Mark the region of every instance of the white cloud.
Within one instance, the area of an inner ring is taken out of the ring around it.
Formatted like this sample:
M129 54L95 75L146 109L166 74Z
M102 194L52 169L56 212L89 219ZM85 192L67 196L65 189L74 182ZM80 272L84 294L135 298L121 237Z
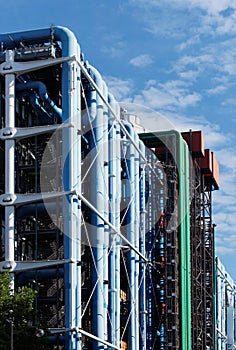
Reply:
M147 54L142 54L133 58L129 61L131 65L135 66L136 67L146 67L146 66L151 64L153 63L153 59L152 59L151 55Z
M235 259L235 247L231 245L226 247L225 242L223 242L223 245L216 239L217 244L216 249L216 251L217 255L222 256L228 256L232 254L233 262ZM232 262L231 264L228 266L232 266ZM227 269L228 271L228 267L227 265Z
M182 42L178 45L177 46L177 50L178 48L181 52L182 51L190 47L199 43L200 41L200 37L198 33L197 35L195 35Z
M191 40L198 40L198 35L211 36L230 34L231 35L236 32L236 25L235 16L236 4L230 0L211 0L207 1L203 0L152 0L129 0L135 9L139 8L142 12L142 20L145 24L148 31L155 35L163 34L166 36L171 36L174 38L189 37L189 33L192 33L192 38L182 44L182 48L191 45ZM138 11L137 16L140 14Z
M211 54L203 54L205 53L198 55L186 55L182 56L178 59L176 61L173 66L173 71L174 71L182 78L187 78L191 80L202 74L203 71L210 67L211 67L211 70L214 63L214 56Z
M112 76L105 76L104 78L109 88L109 89L114 96L117 101L123 100L128 98L132 93L133 83L131 80L127 79L122 79Z
M122 100L145 106L157 110L161 111L164 109L167 111L175 110L184 109L190 106L195 106L201 101L202 97L198 92L190 91L188 88L188 83L184 82L180 80L172 80L165 83L159 83L155 80L148 80L145 84L144 89L135 94L133 90L134 86L134 82L130 80L124 80L114 77L109 76L105 78L110 89L113 94L118 101Z
M196 79L199 75L199 70L197 69L195 70L190 70L179 72L178 75L181 79L192 81L196 80Z
M176 0L177 2L181 2L185 5L188 5L188 3L190 7L198 7L208 12L209 13L216 14L214 13L219 13L234 5L232 5L232 1L230 0L210 0L206 1L202 0Z
M205 148L209 148L212 150L216 151L217 149L221 150L225 148L225 146L229 141L231 139L231 135L228 135L221 131L218 125L210 122L202 117L192 115L191 117L185 116L179 112L179 114L172 111L171 113L167 112L165 115L167 117L177 130L181 131L194 130L202 130L204 137L204 144ZM217 158L218 160L218 155Z
M217 85L216 87L209 89L206 90L206 93L209 95L217 95L222 93L226 91L227 89L227 87L223 85Z
M121 57L124 53L124 51L125 43L122 41L116 41L115 44L108 44L107 46L103 46L102 49L102 51L108 55L113 58L117 58Z
M211 123L208 121L202 125L202 129L204 133L205 137L205 141L206 147L204 148L211 148L211 149L216 151L218 149L225 146L229 140L230 139L230 135L228 135L221 130L220 131L220 127L217 124Z
M234 172L236 176L236 153L234 148L229 147L225 147L225 148L218 151L217 152L217 156L222 165L232 171L234 171ZM227 134L226 136L226 141L230 141L230 138L227 138ZM229 175L228 172L227 175Z
M230 143L230 137L222 148L216 152L216 157L219 162L220 166L220 190L215 192L213 195L214 221L217 223L216 236L216 242L217 252L221 255L227 254L236 250L236 234L235 230L236 220L236 207L235 203L236 193L236 149L232 147L228 149L226 145Z
M220 219L219 215L222 209L222 205L223 206L228 209L228 208L233 207L233 211L235 211L235 196L223 193L222 183L222 176L220 176L220 191L218 197L216 194L214 197L214 209L216 220L218 225L222 228L220 225ZM222 229L221 232L224 232ZM232 226L231 229L233 229ZM231 189L232 191L232 188Z
M201 99L201 95L195 91L190 92L185 83L181 81L169 81L165 83L156 83L156 85L153 83L143 90L137 95L133 96L132 102L149 106L151 108L161 110L170 110L182 108L186 108L190 106L195 106Z
M148 88L152 86L154 86L158 83L157 82L155 79L151 79L149 80L145 83L145 87Z
M122 34L112 31L111 32L107 32L103 34L103 41L102 39L103 44L101 48L101 51L112 58L118 59L119 58L123 56L127 45L126 37L125 39Z
M131 80L123 80L113 77L106 78L108 85L115 97L119 101L128 102L140 106L144 106L160 113L166 117L178 130L185 131L190 129L195 130L202 130L205 136L205 148L210 148L216 150L222 150L219 154L219 158L221 161L221 154L224 154L222 159L226 160L225 151L225 145L227 145L232 136L222 131L218 124L209 122L209 121L199 115L185 116L189 107L194 107L201 103L202 97L198 92L192 91L187 82L179 80L171 80L164 83L160 83L153 79L147 81L144 87L144 89L136 93L133 92L134 84ZM229 158L234 159L233 154L232 155L228 149Z
M236 39L228 39L230 40L225 40L218 43L211 43L197 51L196 54L179 56L173 63L170 72L176 73L180 79L194 83L202 81L205 79L205 92L209 95L214 95L226 93L230 88L231 92L234 85L235 87L236 63Z
M130 0L131 3L138 4L143 7L155 8L159 8L162 6L166 6L170 5L176 9L185 8L189 9L198 8L208 12L209 13L219 13L223 11L228 9L232 9L232 10L236 8L236 4L231 2L233 1L231 0L207 0L209 1L201 0L166 0Z
M227 98L222 102L223 107L224 106L232 108L231 107L233 108L234 111L236 106L236 101L235 97L229 98L231 97ZM236 119L234 119L234 123L236 120Z

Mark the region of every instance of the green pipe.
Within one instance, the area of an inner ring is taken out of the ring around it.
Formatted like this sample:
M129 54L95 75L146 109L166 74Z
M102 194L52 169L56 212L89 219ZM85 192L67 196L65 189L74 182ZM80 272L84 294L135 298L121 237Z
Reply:
M140 134L140 138L144 141L145 145L150 148L154 148L163 146L169 149L169 151L174 159L178 170L178 177L179 191L178 206L179 228L178 226L179 249L179 317L180 327L179 331L180 339L180 350L192 350L191 333L191 270L190 247L190 193L189 170L189 151L186 143L179 132L175 130Z
M180 133L176 132L178 155L179 186L179 216L180 220L179 233L180 262L180 283L181 287L180 292L180 303L181 345L181 350L190 350L192 345L191 342L191 292L190 247L190 211L189 176L189 153L187 145Z

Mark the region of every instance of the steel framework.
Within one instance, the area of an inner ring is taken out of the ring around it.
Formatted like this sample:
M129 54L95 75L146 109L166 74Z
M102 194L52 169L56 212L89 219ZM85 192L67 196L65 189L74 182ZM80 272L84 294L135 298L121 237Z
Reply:
M193 138L191 130L189 133L189 146L191 158L191 167L190 171L191 177L191 205L190 214L191 236L191 294L192 330L192 345L193 349L214 349L215 345L215 276L214 272L215 264L214 260L215 254L214 239L214 226L212 222L212 191L216 188L214 185L214 177L206 175L206 170L199 163L199 158L196 158L196 152L193 152Z
M28 284L37 291L34 324L42 328L54 331L48 339L48 348L57 350L104 349L152 349L169 350L212 349L214 338L214 232L212 222L212 180L203 174L195 158L191 171L188 148L180 133L173 130L164 132L138 134L130 114L122 109L108 89L99 72L82 57L79 45L73 33L63 26L44 29L0 35L2 50L0 54L0 114L0 170L0 179L1 271L9 270L12 274L12 287ZM190 178L193 190L193 198L190 211ZM189 178L189 169L193 176Z

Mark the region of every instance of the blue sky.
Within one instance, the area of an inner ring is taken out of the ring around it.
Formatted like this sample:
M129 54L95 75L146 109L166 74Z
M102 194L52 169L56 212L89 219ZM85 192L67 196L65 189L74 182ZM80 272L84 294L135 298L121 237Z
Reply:
M0 33L47 27L51 25L63 25L71 29L77 37L85 56L101 73L118 101L124 101L144 105L159 113L180 130L203 130L205 137L205 147L214 150L220 164L221 178L220 191L214 192L214 221L217 225L216 230L216 252L236 282L235 258L236 254L236 141L235 137L236 123L236 0L230 0L104 0L100 1L92 0L43 0L39 1L31 0L1 0ZM157 120L145 120L145 125L154 128Z

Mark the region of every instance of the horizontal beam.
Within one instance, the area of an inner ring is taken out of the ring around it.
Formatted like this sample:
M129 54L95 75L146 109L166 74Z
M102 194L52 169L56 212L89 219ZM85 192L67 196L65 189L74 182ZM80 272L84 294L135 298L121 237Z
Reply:
M0 272L6 271L15 272L20 272L30 270L35 270L37 269L50 267L65 264L72 263L76 263L78 262L72 259L62 259L60 260L50 260L30 261L4 261L0 262Z
M55 131L60 129L73 127L73 125L68 123L63 123L65 124L58 124L42 126L31 127L23 128L5 128L0 130L0 139L2 140L17 139L21 139L29 137L47 133Z
M68 195L72 195L76 192L72 191L67 191L63 192L44 192L32 194L4 194L0 195L0 205L4 206L21 205L32 203L35 203L41 201L46 202L56 198L61 197Z
M8 74L12 74L21 75L21 74L33 71L47 67L48 67L66 62L72 61L76 61L76 58L77 57L74 56L70 57L52 58L45 60L40 60L25 62L10 62L12 63L7 62L3 62L0 66L0 74L4 75Z

